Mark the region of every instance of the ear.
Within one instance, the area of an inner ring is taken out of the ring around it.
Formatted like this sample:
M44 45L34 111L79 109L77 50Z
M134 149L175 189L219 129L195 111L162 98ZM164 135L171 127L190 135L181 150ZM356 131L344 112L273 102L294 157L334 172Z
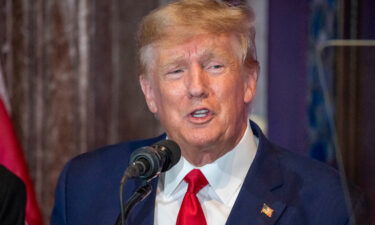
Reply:
M244 86L245 90L244 95L244 103L250 103L253 99L255 96L256 91L256 87L258 72L256 69L251 69L253 70L245 71L248 73L245 75Z
M143 74L139 76L139 80L143 94L144 94L146 102L150 111L153 113L157 113L157 108L155 100L155 96L153 88L151 82L150 78L147 75Z

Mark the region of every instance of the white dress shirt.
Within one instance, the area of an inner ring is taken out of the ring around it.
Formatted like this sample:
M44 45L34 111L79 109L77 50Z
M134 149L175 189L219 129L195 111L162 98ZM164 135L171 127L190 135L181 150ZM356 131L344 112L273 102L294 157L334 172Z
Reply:
M207 225L224 225L226 222L244 181L246 175L254 159L257 148L257 140L248 125L244 135L236 147L212 163L200 167L196 167L189 163L185 158L181 157L180 161L166 173L161 174L158 184L156 196L154 223L156 225L175 225L181 204L187 189L187 184L183 179L192 169L197 168L204 174L209 184L202 189L197 195L202 207L206 219Z

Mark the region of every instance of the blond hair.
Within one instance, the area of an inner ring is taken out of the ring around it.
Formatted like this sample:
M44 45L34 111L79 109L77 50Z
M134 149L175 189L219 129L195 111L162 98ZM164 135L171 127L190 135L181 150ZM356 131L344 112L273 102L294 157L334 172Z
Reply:
M243 64L249 68L254 68L258 71L258 64L256 57L254 19L254 14L251 9L244 6L232 6L226 3L220 2L216 0L180 0L166 5L153 11L143 19L140 25L137 38L138 39L139 55L141 73L145 73L151 66L153 45L164 40L171 38L178 40L196 35L202 33L223 34L234 34L237 38L240 44L240 57Z

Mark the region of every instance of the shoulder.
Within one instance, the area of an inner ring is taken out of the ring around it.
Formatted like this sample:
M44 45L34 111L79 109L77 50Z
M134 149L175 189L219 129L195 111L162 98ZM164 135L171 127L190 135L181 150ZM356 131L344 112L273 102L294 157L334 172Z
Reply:
M326 164L302 155L287 150L271 143L263 139L263 148L261 149L262 157L258 157L262 162L258 169L258 176L262 176L261 180L265 183L274 184L278 184L272 186L272 192L275 197L288 206L288 207L282 219L286 221L291 219L301 222L298 224L345 224L350 216L350 208L346 200L346 191L342 177L338 171ZM267 174L260 171L264 170Z
M351 215L350 205L347 204L347 189L344 183L345 180L338 170L326 164L308 157L299 155L295 153L283 149L278 152L280 163L280 167L283 172L285 189L289 190L284 193L289 193L286 198L290 205L289 209L291 214L298 215L306 214L313 221L320 221L316 224L343 224L347 222Z
M275 147L279 160L281 168L285 169L286 171L291 173L300 175L306 183L312 183L320 185L324 183L328 185L333 184L341 185L341 180L340 173L334 168L328 165L327 164L311 158L307 156L303 155L284 149L280 147Z
M286 185L289 183L299 188L303 193L315 192L321 196L329 193L333 196L343 196L343 178L337 169L327 164L312 158L307 155L303 155L286 149L275 144L263 137L264 149L265 154L268 156L267 158L273 161L273 165L279 170L279 175L281 175ZM324 193L320 191L324 189ZM338 195L334 194L335 191Z
M87 152L77 156L70 160L66 165L63 172L71 171L69 173L87 173L94 174L98 172L101 173L107 171L122 170L128 165L128 161L131 153L136 149L145 146L150 145L164 138L164 135L162 135L157 137L149 139L138 140L126 142L122 142L117 144L105 146L92 151Z
M106 146L80 155L70 160L65 166L59 178L55 193L55 204L51 219L51 224L107 224L109 219L114 218L118 212L118 194L119 183L123 173L128 165L129 157L134 150L143 146L151 145L156 142L164 138L164 136L160 136L155 138L136 141L125 142L113 145ZM99 218L91 215L112 215Z
M117 185L122 176L123 173L129 163L129 157L134 150L143 146L150 145L164 137L163 135L156 138L126 142L102 147L98 149L79 155L67 162L60 175L57 187L57 190L67 190L67 187L75 187L73 188L69 188L70 191L79 192L84 192L86 187L90 187L94 184L99 187L106 184Z
M287 214L294 218L301 217L301 221L307 217L318 224L328 224L322 222L321 218L331 218L336 221L329 224L339 224L336 220L344 221L348 218L349 212L349 208L346 204L346 188L343 177L336 169L326 164L300 154L292 152L272 143L265 137L257 126L252 126L254 132L259 139L258 149L253 168L255 177L264 184L268 184L272 189L272 194L289 206Z
M273 171L277 170L279 175L283 176L284 181L289 181L298 178L306 186L316 186L324 184L328 186L335 185L341 186L341 179L340 175L336 169L324 163L311 158L307 156L292 152L273 143L266 138L260 129L255 123L251 123L254 134L259 138L259 143L257 157L260 162L259 170L264 170L267 168L273 168ZM266 169L271 173L271 170Z

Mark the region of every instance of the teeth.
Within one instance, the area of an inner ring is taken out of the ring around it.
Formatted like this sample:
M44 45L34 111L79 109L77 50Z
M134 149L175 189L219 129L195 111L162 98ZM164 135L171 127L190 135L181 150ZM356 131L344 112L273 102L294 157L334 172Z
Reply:
M200 118L206 116L209 111L210 110L204 109L200 110L198 110L193 112L192 115L193 117Z
M208 110L206 109L201 109L203 110L198 110L193 113L197 114L208 113Z

